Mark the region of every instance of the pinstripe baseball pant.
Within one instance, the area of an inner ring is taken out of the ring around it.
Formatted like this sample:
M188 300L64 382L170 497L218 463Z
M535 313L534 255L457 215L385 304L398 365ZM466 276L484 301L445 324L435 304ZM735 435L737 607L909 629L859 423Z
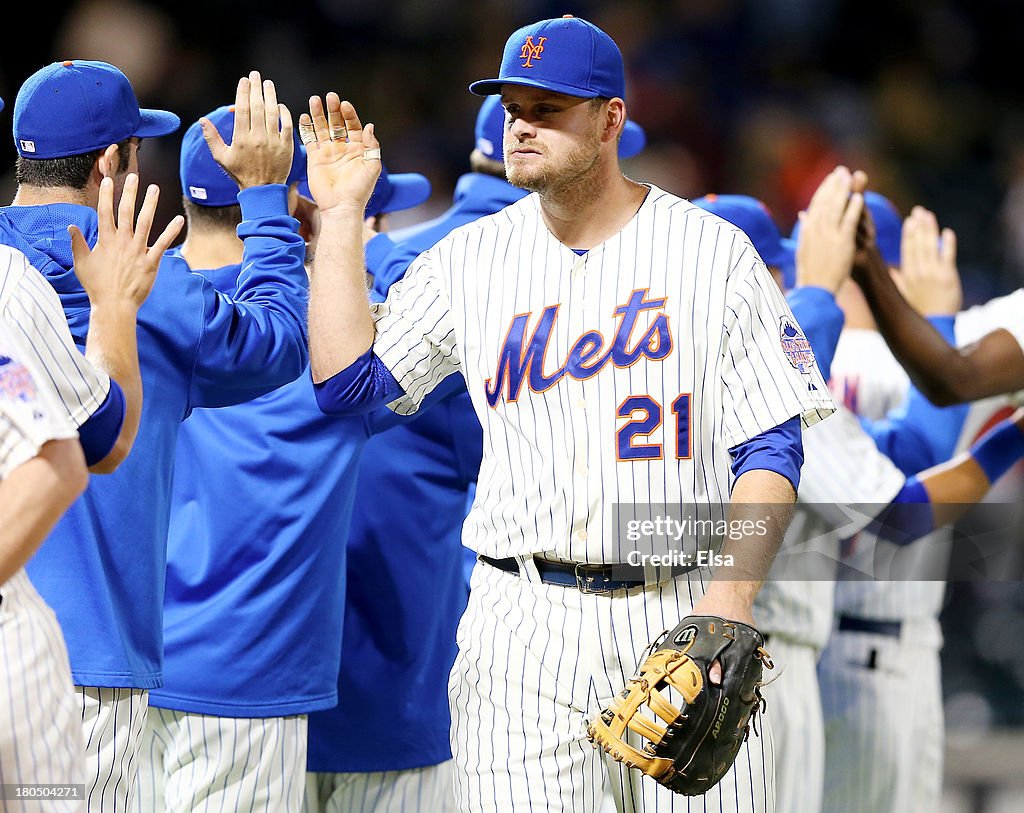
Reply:
M771 713L775 760L776 808L787 813L821 813L825 747L824 727L817 676L818 650L813 646L791 642L773 634L767 648L775 664L775 672L766 672L765 679L771 682L762 689Z
M511 810L570 811L577 813L672 813L728 810L743 813L770 813L775 810L772 747L767 716L759 720L760 737L752 732L730 772L703 797L680 797L634 769L627 769L590 745L586 736L586 720L620 691L635 671L640 652L664 630L673 628L704 592L698 576L683 576L659 585L616 592L613 596L582 593L575 589L532 582L481 563L474 569L469 605L457 632L459 651L449 682L457 808L474 813L504 813Z
M943 761L943 711L938 647L909 643L897 637L861 632L834 631L819 665L826 738L826 761L823 811L827 813L932 813L940 809Z
M79 710L72 684L66 647L55 615L31 585L22 569L0 587L0 784L83 784L85 780L85 751L82 739ZM77 800L0 800L0 810L10 813L40 813L43 809L60 813L78 813L85 810L84 797Z
M448 761L437 765L405 770L343 773L307 773L304 813L451 813L455 811L452 781L452 762Z
M86 790L89 813L127 813L134 810L134 799L137 787L138 754L148 706L148 691L129 688L77 687L86 742Z
M301 808L304 791L307 738L307 717L233 718L189 713L154 707L150 712L144 735L139 772L139 811L145 813L190 813L194 810L258 813L297 813Z

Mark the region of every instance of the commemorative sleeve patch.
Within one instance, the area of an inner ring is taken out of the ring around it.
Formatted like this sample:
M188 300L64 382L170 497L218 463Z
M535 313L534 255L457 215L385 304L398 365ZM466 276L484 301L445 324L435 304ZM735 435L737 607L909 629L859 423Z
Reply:
M15 360L7 356L0 354L0 396L10 401L29 401L34 399L36 395L35 386L27 369Z
M796 322L791 317L783 316L780 320L780 340L783 351L790 364L801 374L809 374L815 364L814 356L809 343Z

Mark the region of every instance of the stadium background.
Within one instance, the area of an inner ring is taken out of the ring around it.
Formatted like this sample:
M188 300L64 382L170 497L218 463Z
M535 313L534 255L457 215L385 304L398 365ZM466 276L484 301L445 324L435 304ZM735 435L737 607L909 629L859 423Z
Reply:
M868 170L873 185L906 212L915 203L925 204L958 233L966 305L1024 285L1024 125L1018 58L1024 45L1011 0L629 0L613 2L458 0L322 0L277 2L87 0L79 3L21 3L5 8L6 43L0 53L0 94L9 105L0 118L8 137L0 138L0 198L8 202L14 191L10 109L20 81L54 59L93 58L114 62L130 76L142 104L174 110L186 124L217 105L231 102L236 78L254 67L276 81L280 97L297 117L310 93L336 89L377 125L390 171L422 171L434 184L431 202L392 224L423 219L444 209L472 146L472 121L479 101L464 90L472 79L493 74L507 33L530 20L570 13L589 18L615 35L627 61L629 112L648 131L649 147L627 167L630 175L689 198L716 191L752 194L767 202L786 231L822 176L838 162ZM1017 581L951 584L944 616L944 677L951 756L947 764L948 811L1024 811L1020 789L1024 759L1024 648L1016 643L1024 624L1024 587ZM140 157L143 179L161 184L163 220L176 213L178 135L145 142ZM1020 501L1020 476L1001 490L1001 500Z

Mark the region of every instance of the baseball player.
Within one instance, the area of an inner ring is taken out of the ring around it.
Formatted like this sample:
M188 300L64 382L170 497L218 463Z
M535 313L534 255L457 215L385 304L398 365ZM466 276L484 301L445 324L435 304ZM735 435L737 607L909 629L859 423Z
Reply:
M260 261L247 263L234 298L227 298L175 256L165 256L151 296L139 311L139 354L146 397L134 452L113 476L93 480L28 568L39 593L54 607L67 640L74 681L78 685L90 774L87 783L90 809L130 810L136 784L136 756L146 711L146 691L161 683L162 605L172 469L178 427L193 408L238 403L264 393L299 376L306 362L304 319L307 279L303 265L303 241L287 211L286 179L292 163L291 115L277 104L273 85L254 72L239 82L235 108L246 129L226 148L209 125L205 130L224 169L239 182L243 220L237 232ZM76 226L91 244L97 232L95 206L101 177L109 174L117 185L135 165L139 138L171 132L180 124L170 112L140 110L126 76L107 63L70 61L50 65L29 78L20 91L14 108L14 131L19 152L17 204L0 210L0 235L27 255L57 292L73 336L84 338L91 316L88 298L73 272L68 223Z
M85 748L64 640L54 615L35 591L23 567L64 511L87 486L86 459L76 431L76 421L88 433L93 450L113 448L124 433L118 410L101 415L115 383L81 356L72 338L56 295L22 253L0 245L0 650L0 784L82 784L85 777ZM177 233L179 223L172 223L151 250L146 243L157 201L156 193L148 195L141 211L137 235L130 215L114 226L113 183L108 180L102 186L99 203L100 241L92 252L76 234L75 269L98 313L89 331L89 354L138 373L134 336L136 312L151 288L160 255ZM61 798L8 798L3 810L67 810L85 810L84 794L79 790ZM125 210L134 214L134 182L126 185Z
M294 382L247 403L223 409L196 409L181 428L178 440L164 601L164 686L152 691L140 762L140 811L299 811L305 786L307 713L336 705L345 589L346 536L355 492L355 469L370 435L397 422L391 411L345 419L327 417L318 410L308 374ZM181 180L189 223L189 239L174 252L228 297L236 293L244 261L259 262L258 255L247 251L231 224L239 218L238 188L215 163L198 122L186 131L181 153ZM423 203L431 189L422 175L396 174L381 178L367 214L372 217ZM229 141L234 125L234 112L224 106L206 117ZM296 184L305 166L299 161L294 169ZM211 258L230 264L211 267Z
M938 620L946 585L940 580L919 580L926 567L945 566L945 555L925 560L913 551L890 551L867 534L856 537L846 557L847 563L866 573L878 568L877 561L891 561L893 570L878 580L842 581L837 585L835 626L819 667L826 720L826 809L840 811L924 811L938 808L941 794L943 726L939 652L943 640ZM1020 291L958 315L953 323L960 299L954 252L944 234L944 251L940 252L937 223L927 211L918 208L904 224L873 211L878 243L886 263L900 269L897 278L909 301L935 325L952 344L965 345L996 329L1010 329L1019 317ZM867 329L842 333L831 386L851 399L861 414L872 418L877 410L903 401L908 384L906 376L879 374L891 368L885 361L888 352L878 335ZM1011 409L1016 398L997 396L972 403L952 442L961 453ZM950 532L938 532L925 540L932 550L948 551ZM870 369L861 360L864 351L872 353ZM901 230L906 261L902 263L899 240ZM1006 448L1012 459L1012 442Z
M4 316L0 321L0 529L0 659L0 789L0 808L7 812L40 810L41 799L10 797L8 785L47 783L77 785L84 781L84 747L63 639L54 615L34 590L22 566L66 509L84 490L89 478L75 428L56 399L34 381L48 381L46 370L29 371L31 351L26 352L16 326ZM46 799L46 809L57 811L84 811L82 793L72 790L68 798Z
M764 689L773 713L777 804L779 809L796 812L821 810L825 744L816 665L831 630L834 563L840 552L838 528L847 536L861 530L896 496L906 479L878 449L851 413L841 410L839 415L806 433L804 470L797 511L772 574L755 599L755 617L768 638L773 659L781 668L780 677ZM854 220L828 217L831 212L840 212L853 187L853 176L837 171L824 180L805 214L811 226L802 236L803 261L798 275L792 255L795 247L792 241L783 240L764 205L755 199L733 195L713 196L693 202L743 229L771 268L776 267L798 287L787 297L826 375L843 315L836 306L835 292L846 273L830 274L829 264L834 265L836 239L847 226L845 238L852 256ZM904 424L937 426L961 419L935 408L919 397L910 413L890 421L883 429L893 437ZM857 504L857 512L843 512L838 505ZM815 557L807 552L809 541L814 541ZM831 317L838 326L825 324ZM865 427L875 433L880 427Z
M453 804L447 680L455 655L455 630L466 604L461 527L468 509L467 492L476 478L482 453L482 432L465 388L412 423L371 439L361 463L355 513L348 541L348 571L338 707L310 715L307 811L397 811L417 800L426 810L449 810ZM367 271L374 277L374 296L383 301L391 284L401 278L415 258L456 228L496 212L528 194L506 182L501 153L506 114L498 96L488 96L481 105L475 122L475 148L469 157L471 172L458 179L453 206L438 218L394 234L378 234L366 246ZM619 145L619 157L629 157L642 150L646 136L640 126L628 121ZM353 740L346 731L388 731L390 736L373 742ZM397 643L383 650L375 644L381 629L392 630ZM401 598L393 602L381 598L392 594Z
M690 802L616 763L585 743L587 720L624 686L644 645L692 611L752 621L750 604L764 573L752 565L741 582L715 579L705 570L650 569L650 579L616 579L610 565L626 561L610 528L612 504L690 501L706 506L734 502L792 502L798 479L800 422L813 423L834 409L816 370L801 360L801 373L781 347L796 323L749 242L734 226L654 187L633 183L619 172L616 145L625 117L622 57L610 37L585 21L569 17L527 25L507 41L499 78L472 85L479 94L501 93L508 120L503 151L508 179L535 194L449 235L415 262L382 304L366 308L357 215L378 171L379 146L371 125L364 130L352 106L328 94L326 113L318 96L311 100L313 138L307 146L310 187L321 208L323 225L310 292L311 362L321 408L346 411L384 402L399 412L413 411L438 381L461 370L484 431L484 457L475 501L462 540L481 555L457 638L459 651L449 684L457 803L460 809L686 809ZM693 804L752 810L773 810L771 751L767 737L751 737L723 781ZM766 566L778 537L757 542ZM750 538L735 541L742 557Z

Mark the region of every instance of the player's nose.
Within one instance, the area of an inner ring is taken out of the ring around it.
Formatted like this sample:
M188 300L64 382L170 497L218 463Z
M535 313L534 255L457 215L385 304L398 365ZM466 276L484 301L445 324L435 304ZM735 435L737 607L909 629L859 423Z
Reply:
M509 131L515 140L520 141L526 138L533 138L536 134L536 130L527 120L522 117L513 117L509 126Z

